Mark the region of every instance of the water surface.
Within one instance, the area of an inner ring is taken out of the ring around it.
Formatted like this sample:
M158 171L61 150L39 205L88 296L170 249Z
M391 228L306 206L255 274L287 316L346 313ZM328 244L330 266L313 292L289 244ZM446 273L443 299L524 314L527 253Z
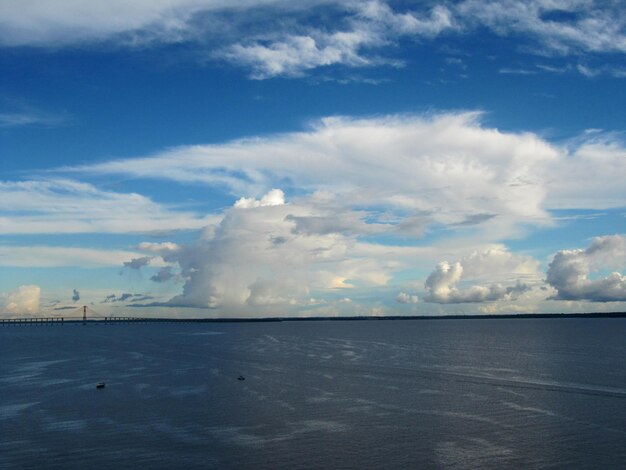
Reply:
M9 468L196 468L624 468L626 456L626 319L584 319L548 319L294 322L266 323L81 324L0 327L0 468ZM96 390L95 383L105 381L106 389Z

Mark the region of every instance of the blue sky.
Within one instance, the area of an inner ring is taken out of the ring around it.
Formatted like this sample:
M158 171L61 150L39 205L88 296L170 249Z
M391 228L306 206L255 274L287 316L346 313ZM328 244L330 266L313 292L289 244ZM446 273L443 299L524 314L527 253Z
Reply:
M490 1L486 0L410 2L309 0L296 4L279 0L222 2L217 0L111 1L101 5L39 0L23 5L0 3L0 201L0 308L3 315L61 314L60 308L87 305L101 314L174 315L228 316L413 314L615 311L626 308L626 143L626 14L620 3L585 0Z

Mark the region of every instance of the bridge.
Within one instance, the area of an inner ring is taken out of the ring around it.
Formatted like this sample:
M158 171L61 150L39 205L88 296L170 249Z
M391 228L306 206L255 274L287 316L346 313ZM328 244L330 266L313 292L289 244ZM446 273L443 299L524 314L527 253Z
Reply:
M67 314L54 316L26 317L26 316L10 318L0 318L0 325L8 326L29 325L33 326L54 325L62 325L66 323L103 323L142 322L174 322L197 321L193 319L151 318L153 317L120 316L112 315L107 316L100 314L87 306L83 306L72 309L66 309Z
M224 323L247 322L271 322L282 321L285 319L279 318L179 318L124 316L116 315L102 315L91 308L87 306L72 308L62 308L58 310L66 313L51 316L26 316L10 318L0 318L0 326L18 326L28 325L32 326L59 325L63 325L67 323L88 325L89 323L106 324L133 323Z

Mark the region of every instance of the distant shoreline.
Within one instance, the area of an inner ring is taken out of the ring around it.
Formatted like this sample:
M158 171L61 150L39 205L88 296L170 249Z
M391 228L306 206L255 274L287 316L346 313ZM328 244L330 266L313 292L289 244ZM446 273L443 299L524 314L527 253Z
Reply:
M417 316L402 316L398 315L390 316L357 316L335 317L324 316L312 317L277 317L255 318L210 318L188 319L149 319L156 321L206 322L276 322L321 321L383 321L406 320L468 320L501 319L566 318L626 318L626 312L605 312L601 313L551 313L529 314L495 314L465 315L439 315Z
M406 320L468 320L501 319L566 318L626 318L626 312L605 312L601 313L563 313L515 314L491 314L469 315L438 315L416 316L402 316L398 315L388 316L353 316L337 317L327 316L305 317L275 317L253 318L199 318L195 319L157 318L146 319L146 321L201 322L216 322L220 323L237 322L276 322L321 321L383 321Z
M290 322L323 321L381 321L404 320L474 320L497 319L552 319L575 318L626 318L626 312L603 312L601 313L548 313L498 314L462 315L436 315L414 316L357 316L335 317L324 316L308 317L275 317L253 318L193 318L127 317L120 318L108 317L106 321L102 319L88 318L87 323L133 323L152 322L157 323L161 322L182 323L223 323L266 322ZM28 324L36 318L29 319L25 318L21 319L14 318L12 319L0 319L0 324L9 324L13 323ZM63 317L65 323L83 323L82 317Z

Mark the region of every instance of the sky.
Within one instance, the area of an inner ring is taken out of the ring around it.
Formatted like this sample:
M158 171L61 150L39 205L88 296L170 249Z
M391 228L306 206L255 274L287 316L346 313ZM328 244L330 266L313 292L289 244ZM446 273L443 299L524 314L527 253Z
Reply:
M0 316L68 316L85 304L97 315L196 317L234 317L485 314L626 311L626 11L622 0L445 0L407 1L363 0L149 0L94 2L71 0L0 1Z

